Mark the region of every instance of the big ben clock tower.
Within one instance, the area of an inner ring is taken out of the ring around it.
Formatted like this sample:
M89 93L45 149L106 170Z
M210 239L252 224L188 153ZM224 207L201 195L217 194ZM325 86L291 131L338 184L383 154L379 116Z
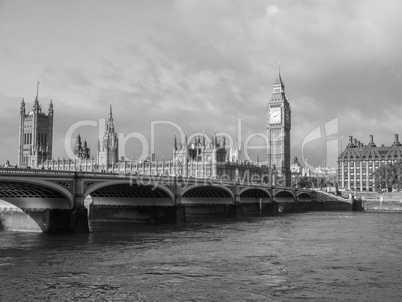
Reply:
M278 69L278 77L273 86L273 94L267 105L267 123L268 149L267 153L268 167L275 169L278 176L284 179L283 185L287 186L291 186L290 163L290 140L291 118L291 110L290 105L285 95L284 85L281 78L280 71Z

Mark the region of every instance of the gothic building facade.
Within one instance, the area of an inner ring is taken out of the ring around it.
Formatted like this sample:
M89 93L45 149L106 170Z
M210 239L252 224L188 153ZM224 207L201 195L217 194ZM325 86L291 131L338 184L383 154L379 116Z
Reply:
M169 161L158 161L152 158L141 161L135 161L119 160L118 149L119 145L111 104L108 118L105 124L105 131L103 137L98 142L97 156L95 160L89 158L89 149L86 144L82 143L80 135L77 139L74 152L75 156L84 160L76 161L75 159L49 160L45 168L54 169L70 169L90 171L158 175L183 176L183 177L212 179L223 178L229 180L237 180L249 181L254 177L261 179L268 178L272 180L278 176L282 177L285 181L279 185L291 186L290 149L291 109L285 94L285 88L279 71L278 76L273 86L273 94L267 105L267 113L268 155L268 165L263 165L242 160L242 153L240 148L231 146L227 148L224 136L220 140L215 133L209 138L204 135L196 137L189 142L186 135L180 143L175 137L173 144L173 158Z
M285 88L279 70L278 77L273 86L273 94L267 105L267 128L268 144L267 157L268 165L271 169L275 170L278 176L284 178L286 187L291 185L290 156L290 141L291 119L291 108L285 94Z
M89 148L86 140L82 141L80 134L78 134L74 148L73 153L76 159L90 159L90 148Z
M253 176L257 179L261 179L268 175L269 172L266 166L262 166L242 161L241 156L241 151L237 146L231 146L227 149L225 138L218 139L217 134L212 134L210 139L206 139L205 135L196 137L189 143L186 135L183 141L178 143L176 137L174 138L173 158L172 165L174 174L186 177L220 179L249 181Z
M39 104L38 91L39 82L38 81L37 92L32 109L27 113L24 97L22 100L20 108L19 139L18 162L18 167L26 167L37 168L45 161L52 158L53 132L53 121L54 111L51 99L47 113L43 111L41 105Z
M241 150L236 147L230 148L226 148L225 139L218 139L214 133L210 141L202 137L196 137L189 142L186 136L182 142L178 142L176 138L174 139L173 156L172 160L164 161L166 160L158 161L154 157L150 157L142 161L137 160L133 161L121 160L107 166L97 164L96 160L88 157L81 158L49 160L45 163L44 168L54 170L93 171L113 173L131 174L135 175L178 176L189 178L212 179L220 179L223 181L231 181L236 180L244 182L254 181L268 183L270 178L268 166L250 163L241 159ZM85 146L85 142L80 144L80 137L77 137L76 147L73 152L79 154L80 146Z
M106 121L105 133L102 139L98 141L97 157L99 169L106 171L114 164L118 163L118 135L115 129L115 123L113 119L112 106L110 105L109 117Z

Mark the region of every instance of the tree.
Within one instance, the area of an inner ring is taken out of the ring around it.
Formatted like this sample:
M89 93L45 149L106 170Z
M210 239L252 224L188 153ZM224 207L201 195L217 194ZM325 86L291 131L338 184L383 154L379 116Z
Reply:
M393 163L389 163L385 165L380 166L373 174L375 183L375 187L377 191L393 189L401 190L402 186L402 161Z

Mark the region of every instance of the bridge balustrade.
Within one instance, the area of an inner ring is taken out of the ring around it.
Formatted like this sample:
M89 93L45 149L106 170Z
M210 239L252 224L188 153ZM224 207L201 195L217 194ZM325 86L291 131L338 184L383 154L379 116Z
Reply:
M299 190L294 188L276 187L269 183L243 182L239 180L200 178L185 178L181 176L165 175L125 174L117 173L51 170L9 168L0 168L0 183L15 182L26 183L30 186L42 186L56 191L62 194L68 202L61 203L60 199L56 210L63 210L67 208L72 213L76 211L80 217L86 217L87 212L84 206L85 197L89 195L101 206L151 207L159 206L175 208L184 207L188 208L195 207L216 207L231 212L236 207L244 210L261 208L261 204L265 204L265 208L273 208L275 203L304 202L308 195L312 197L312 192L307 190ZM29 207L30 197L20 196L27 199L23 202L24 206ZM130 192L132 186L140 188ZM71 213L71 222L75 219ZM39 204L37 199L33 204ZM53 208L49 204L48 209ZM300 199L295 197L300 195Z

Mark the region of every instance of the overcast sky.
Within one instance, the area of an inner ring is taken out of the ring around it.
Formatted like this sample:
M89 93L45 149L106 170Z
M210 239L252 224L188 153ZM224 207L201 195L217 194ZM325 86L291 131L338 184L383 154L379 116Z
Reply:
M327 158L327 154L339 151L325 148L344 135L342 147L346 146L348 136L353 135L366 144L370 133L377 144L392 144L394 133L402 133L401 105L402 95L402 1L267 1L218 1L165 0L155 1L34 1L0 1L0 119L1 164L8 158L12 163L17 163L20 98L25 97L26 107L31 110L36 93L36 81L40 80L39 93L40 103L46 111L52 97L55 111L53 153L56 158L65 156L64 139L69 128L78 121L106 118L112 103L117 130L125 135L136 132L150 138L152 121L167 120L176 123L190 135L195 132L227 132L237 138L238 119L241 119L241 138L243 142L252 133L266 133L266 105L272 94L272 86L277 76L279 60L286 93L292 107L291 154L302 159L302 142L314 129L321 128L321 139L306 143L303 156L309 163L335 165L335 158ZM159 158L172 156L173 135L178 132L170 125L156 126L156 154ZM77 130L89 143L92 154L96 156L98 129L88 126ZM126 156L139 157L140 141L131 139L125 148ZM258 150L259 157L263 158L266 151ZM327 131L331 136L325 137L325 125L328 121Z

